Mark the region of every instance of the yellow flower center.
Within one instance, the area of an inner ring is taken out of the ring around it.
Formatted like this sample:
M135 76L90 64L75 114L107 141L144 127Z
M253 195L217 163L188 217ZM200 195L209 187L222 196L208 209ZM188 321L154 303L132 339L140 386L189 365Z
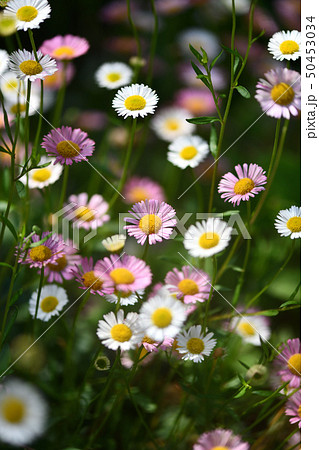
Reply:
M111 277L115 284L132 284L135 280L135 278L132 272L125 268L116 268L111 271L109 275Z
M132 95L127 98L124 103L126 108L127 109L131 111L143 110L144 109L146 105L146 101L145 100L142 96L138 95Z
M109 73L106 77L107 80L111 82L115 82L121 79L121 75L118 73Z
M139 227L146 235L157 233L160 229L162 225L162 221L159 216L158 216L154 214L149 214L142 217L139 222Z
M130 328L127 325L123 324L117 324L112 327L112 328L110 332L113 339L120 342L124 342L129 341L132 336L132 332Z
M130 195L131 198L134 204L138 202L143 201L148 198L147 195L146 190L140 187L136 187L131 190Z
M238 325L238 329L242 332L243 335L248 336L254 336L256 332L254 328L250 323L243 321Z
M301 419L301 404L298 409L298 414Z
M16 113L17 115L19 111L20 113L20 114L26 111L26 106L25 104L21 104L17 103L17 104L12 105L10 109L10 112L15 115Z
M249 178L243 178L236 182L234 189L235 194L239 195L243 195L248 193L249 192L253 189L255 185L253 181Z
M282 54L293 54L298 51L299 51L299 46L295 41L289 40L285 40L287 41L283 41L280 45L280 50Z
M84 206L80 206L80 207L76 209L75 214L76 218L79 219L80 219L85 222L90 222L95 219L95 215L93 211L89 208Z
M65 256L63 254L63 256L59 258L55 261L58 264L54 264L50 263L48 264L48 268L52 271L57 272L62 271L67 265L67 260Z
M209 450L229 450L229 447L221 446L216 446L214 447L213 447Z
M43 312L48 313L54 311L59 302L57 298L53 296L50 296L46 297L41 301L40 306Z
M149 344L153 344L157 341L152 340L152 339L145 335L142 340L142 342L149 343Z
M91 272L87 272L82 275L82 280L85 287L90 288L94 290L98 290L102 287L103 283L103 280L97 278L93 271L89 271Z
M165 125L168 130L172 131L176 131L179 127L180 126L179 121L178 121L174 119L170 119L168 120L167 120Z
M64 140L64 141L59 142L56 147L57 152L62 156L66 158L69 157L74 157L80 153L80 150L79 146L75 143L71 141Z
M13 81L8 81L5 85L5 89L10 90L16 91L18 87L18 81L16 80L11 80Z
M154 325L160 328L165 328L171 324L172 318L173 317L171 312L168 308L164 307L155 310L152 314L151 318Z
M204 349L205 348L204 343L201 338L190 338L187 343L187 349L188 349L190 353L196 354L200 354Z
M51 170L46 168L42 168L42 169L36 169L32 175L32 179L35 181L39 182L43 182L47 180L51 177Z
M30 22L36 18L38 14L38 12L36 8L32 6L24 6L20 8L19 8L16 13L16 16L18 20L26 22Z
M300 376L301 372L301 355L300 353L296 353L289 358L288 361L287 366L288 364L288 368L293 375L295 375Z
M25 405L21 400L15 397L7 397L3 402L1 407L3 416L6 421L15 424L20 423L24 418L26 410Z
M287 222L287 227L292 233L297 232L301 232L301 217L291 217Z
M217 246L220 240L220 236L216 233L212 232L209 232L202 234L200 238L199 239L199 246L205 249L209 249L214 247Z
M26 60L28 61L23 61L19 66L20 70L25 74L30 76L32 75L36 75L42 72L43 70L42 66L38 62L31 60Z
M39 245L39 246L32 248L29 253L29 257L35 262L42 262L48 259L52 256L52 251L47 246L43 245Z
M190 279L183 279L178 283L178 287L181 292L185 295L193 295L198 293L199 291L197 283L194 280Z
M183 148L180 153L180 157L186 160L188 160L192 159L196 156L198 152L196 148L193 146L188 146L184 148Z
M0 35L3 36L7 36L15 32L16 30L16 19L13 17L5 17L2 15L0 15Z
M282 106L289 105L293 100L295 96L295 94L292 88L287 84L283 82L281 82L273 87L271 91L271 96L273 100L273 101Z
M69 57L73 57L75 54L75 52L73 48L69 46L61 46L53 51L52 55L54 56L52 57L62 58L62 60L65 56L67 58Z

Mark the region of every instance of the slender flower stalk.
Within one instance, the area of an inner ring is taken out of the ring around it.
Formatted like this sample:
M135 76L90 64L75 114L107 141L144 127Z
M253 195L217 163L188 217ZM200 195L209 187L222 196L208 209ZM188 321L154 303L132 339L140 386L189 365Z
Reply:
M39 306L41 295L44 279L44 269L45 269L44 265L42 265L40 275L38 292L37 293L37 297L36 306L33 324L33 335L35 338L36 330L37 318Z

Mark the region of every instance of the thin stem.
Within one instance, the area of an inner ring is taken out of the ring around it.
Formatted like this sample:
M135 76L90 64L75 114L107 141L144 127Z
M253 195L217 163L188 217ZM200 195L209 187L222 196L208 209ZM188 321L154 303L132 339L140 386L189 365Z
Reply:
M275 159L277 153L279 138L280 131L281 119L278 119L276 123L276 127L274 143L273 147L272 154L271 158L267 175L270 177Z
M126 1L127 7L127 14L129 23L132 29L133 34L137 45L137 55L140 59L141 55L141 45L140 41L136 27L132 18L131 11L131 7L130 0L128 0Z
M39 62L38 56L37 53L36 45L35 44L32 30L29 27L28 31L29 37L33 51L36 61Z
M58 209L60 210L62 208L64 201L66 193L68 179L69 171L69 165L65 165L64 170L62 187L61 192Z
M210 302L213 294L214 288L215 283L217 274L217 259L215 254L213 257L213 273L211 287L209 295L209 297L206 302L205 310L205 314L202 326L202 333L205 334L206 334L206 330L208 319Z
M35 336L36 327L36 323L38 312L39 305L40 301L41 293L43 285L44 279L44 267L42 264L40 275L39 286L37 296L36 306L34 319L33 324L33 336Z
M43 80L41 80L41 85L40 104L40 108L38 124L36 135L34 143L34 147L37 153L38 153L38 148L41 131L42 126L43 112L43 96L44 92L43 85Z
M151 43L150 54L148 72L147 80L147 84L150 85L152 80L154 59L156 50L158 35L158 17L154 0L151 0L151 4L152 12L154 19L154 26Z
M62 83L60 88L58 92L55 108L53 115L52 123L55 128L59 126L61 121L61 117L64 104L65 95L66 87L66 76L67 62L63 62L62 77Z
M127 151L126 156L124 163L122 175L116 191L110 201L109 206L109 210L113 206L119 196L124 185L126 180L129 164L132 151L135 134L137 122L137 118L133 118L132 120L132 124L130 133L130 137Z
M142 258L145 262L146 260L146 259L149 247L149 240L147 237L147 240L146 240L144 249L143 254L141 260Z

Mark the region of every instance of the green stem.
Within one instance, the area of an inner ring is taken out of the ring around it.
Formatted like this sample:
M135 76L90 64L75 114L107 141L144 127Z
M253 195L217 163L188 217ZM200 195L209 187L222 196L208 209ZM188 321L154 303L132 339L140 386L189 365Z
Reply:
M109 211L111 208L114 204L119 196L124 185L126 180L129 164L132 151L135 134L137 122L137 118L133 118L132 120L132 124L130 133L130 137L127 151L124 163L122 175L116 191L110 201L109 206Z
M38 148L41 131L42 127L43 111L43 96L44 92L43 85L43 80L41 80L41 85L40 104L40 108L39 117L36 135L34 143L34 147L36 151L37 155L38 153Z
M210 303L213 293L215 283L217 274L217 259L215 254L213 257L213 273L211 287L209 295L209 297L206 302L205 309L205 313L204 320L202 326L202 332L205 336L206 332L206 329L208 321L209 309Z
M290 260L293 254L295 246L295 240L292 240L292 244L287 256L284 262L271 279L252 299L250 299L246 306L246 310L247 309L265 292L273 282L281 273L284 269Z
M40 275L39 286L37 296L36 306L34 319L33 324L33 335L35 338L36 330L36 323L38 312L39 305L40 301L41 293L43 285L44 279L44 267L42 264Z
M147 257L149 246L149 240L147 237L147 240L146 240L144 249L143 254L141 260L142 258L145 262Z
M61 192L58 209L59 211L63 206L63 205L65 198L67 186L69 171L69 165L65 165L64 170L62 187Z
M25 142L25 162L27 162L29 157L28 153L29 145L29 136L30 132L29 125L29 111L31 92L31 84L30 80L28 80L27 85L27 94L26 107L24 124ZM26 191L25 202L25 221L26 227L28 223L29 209L30 204L29 197L29 174L27 171L26 178L26 183L25 187Z
M155 4L155 0L151 0L151 4L152 12L154 19L154 28L152 36L150 52L150 56L149 63L147 81L147 85L150 85L152 80L154 59L156 50L158 35L158 17Z
M279 137L280 131L281 119L278 119L276 123L276 127L274 143L272 153L268 171L267 176L270 177L275 159L276 157L278 147Z
M67 62L63 62L62 76L62 83L60 88L58 92L55 108L53 115L52 123L54 128L58 127L60 125L62 112L64 104L65 95L66 89L66 76Z
M140 41L136 27L132 18L131 11L131 7L130 0L128 0L126 1L127 7L127 14L129 23L132 29L133 34L137 45L137 55L140 59L141 55L141 45Z
M38 58L37 51L34 39L32 30L29 27L28 31L29 37L33 51L36 61L39 62Z

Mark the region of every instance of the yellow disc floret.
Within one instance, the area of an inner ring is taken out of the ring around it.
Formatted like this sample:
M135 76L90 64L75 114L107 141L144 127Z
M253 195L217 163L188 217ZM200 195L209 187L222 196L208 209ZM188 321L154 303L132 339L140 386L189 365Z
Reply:
M214 448L213 446L211 450L229 450L229 447L221 446L215 446Z
M135 187L130 191L129 195L133 203L135 203L146 200L148 198L146 190L140 187Z
M187 348L190 353L195 354L200 354L204 349L205 348L203 340L199 338L190 338L187 343Z
M32 179L35 181L39 182L43 182L47 180L51 177L51 170L47 168L41 168L43 169L38 169L33 172L32 175Z
M146 105L146 101L145 100L142 96L138 95L132 95L127 98L124 103L127 110L134 111L142 110L144 109Z
M299 46L295 41L291 40L286 40L281 43L279 48L280 48L281 53L286 55L290 54L294 54L295 52L299 51Z
M153 313L151 317L153 324L159 328L165 328L170 325L173 317L171 312L170 309L169 309L165 307L161 307L161 308L156 309Z
M183 279L178 283L178 287L181 292L185 295L194 295L198 293L199 291L198 285L197 284L194 280L190 279Z
M253 189L255 185L253 181L249 178L243 178L236 182L236 183L234 187L234 193L238 195L244 195L248 193Z
M125 268L115 268L109 274L115 284L130 284L134 282L135 278L132 272L129 270Z
M55 262L56 264L49 263L48 266L48 267L51 271L58 272L63 270L67 265L67 260L65 256L63 255L62 257L58 258Z
M62 59L65 58L70 58L74 57L75 53L74 49L72 47L68 46L61 46L53 51L52 56L58 58Z
M245 321L242 321L238 326L238 328L244 336L253 336L257 333L256 332L253 326L249 323Z
M16 16L18 20L26 22L30 22L35 19L38 15L38 11L35 7L31 6L24 6L20 8L19 8L16 13Z
M180 122L174 119L168 119L165 124L165 126L168 130L173 131L177 131L180 126Z
M140 219L139 223L139 227L146 235L157 233L160 229L162 225L162 221L160 217L154 214L147 214Z
M71 141L66 140L59 142L56 147L57 152L63 157L67 158L71 158L76 156L80 153L80 149L78 145Z
M198 152L196 148L193 146L188 146L184 148L183 148L180 153L180 157L186 160L188 160L192 159L196 156Z
M40 308L41 308L43 312L48 313L54 311L59 302L57 298L53 296L47 296L49 297L45 297L42 301L41 299Z
M35 262L41 262L45 261L51 257L52 255L52 251L47 246L43 245L39 245L39 246L32 248L29 253L29 257Z
M95 219L95 215L93 211L89 208L84 206L80 206L80 207L76 209L75 214L76 218L79 219L80 219L85 222L90 222Z
M119 73L115 73L115 72L113 73L108 73L106 77L107 81L111 82L115 82L120 80L121 79L121 75Z
M286 226L287 224L287 228L293 233L301 232L301 217L296 217L298 216L294 217L293 217L288 220Z
M220 240L220 236L216 233L212 232L209 232L202 234L199 239L199 246L205 249L209 249L214 247L217 246Z
M300 376L301 372L301 355L300 353L296 353L289 358L288 361L287 366L288 364L288 368L293 375L295 375Z
M287 84L283 82L281 82L273 87L271 91L271 96L273 100L273 101L282 106L286 106L290 104L293 100L295 96L294 90Z
M90 288L94 290L98 290L102 287L103 283L103 280L99 279L98 278L94 273L94 271L90 271L85 273L82 275L82 281L84 286L88 288Z
M2 416L6 421L11 423L14 424L20 423L24 418L26 410L25 405L21 400L15 397L6 397L2 403L1 408Z
M117 324L112 327L112 328L110 332L113 339L120 342L124 342L129 341L132 336L132 332L130 328L127 325L123 324Z
M25 74L30 76L40 74L43 70L41 64L36 61L32 60L26 60L28 61L23 61L19 66L20 70Z

